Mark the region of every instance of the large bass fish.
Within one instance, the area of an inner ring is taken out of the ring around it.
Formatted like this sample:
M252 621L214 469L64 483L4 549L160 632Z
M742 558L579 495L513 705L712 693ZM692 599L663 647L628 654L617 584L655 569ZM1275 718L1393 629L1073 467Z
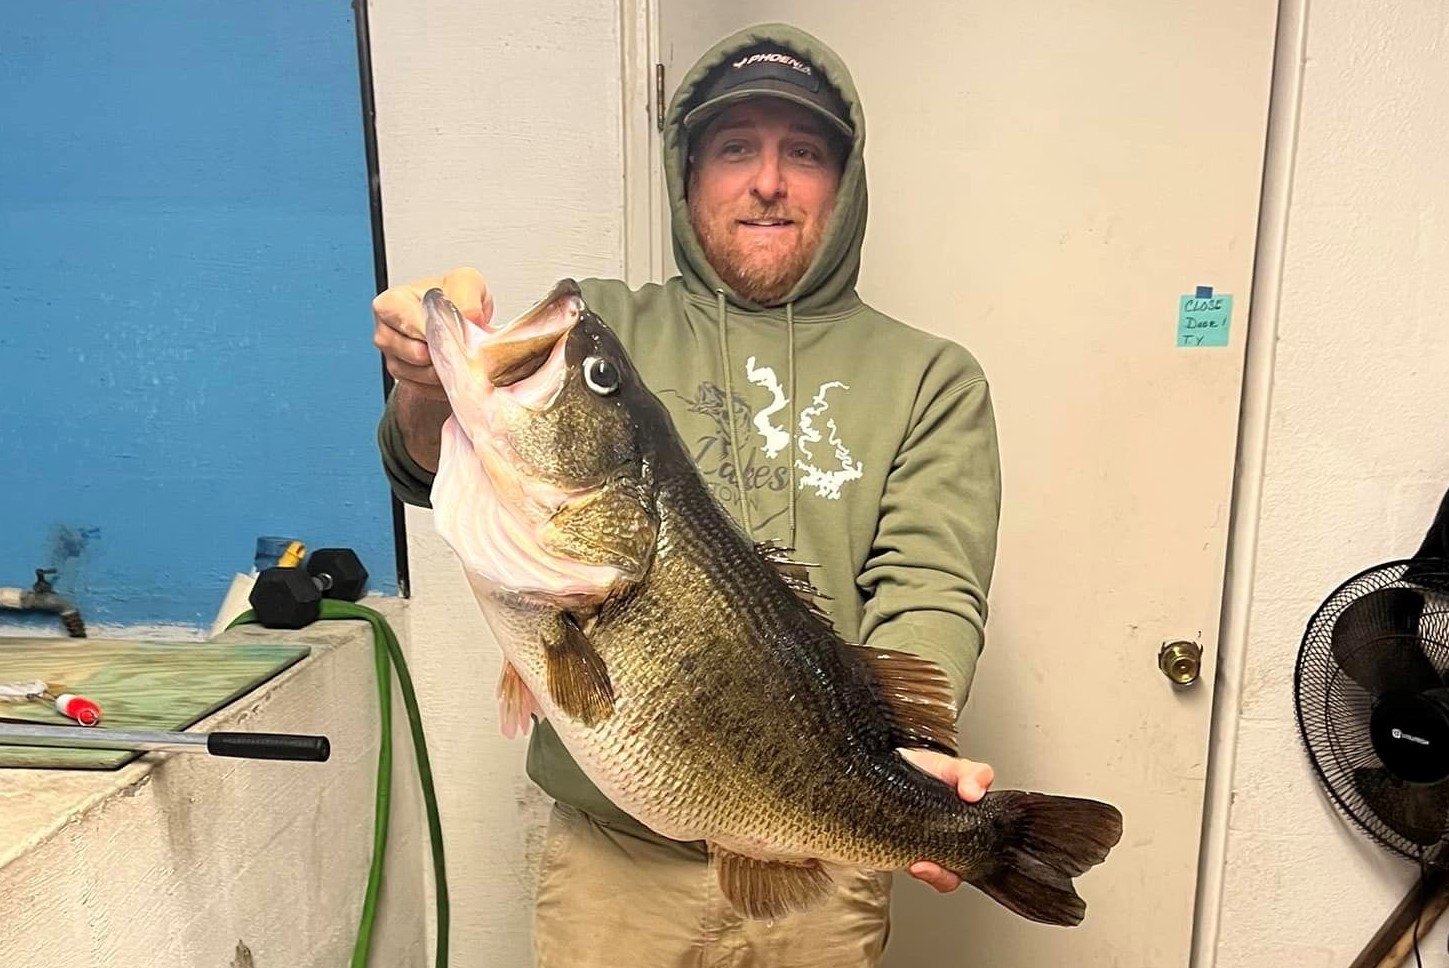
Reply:
M723 892L745 917L774 918L811 907L832 889L832 867L902 870L919 860L933 860L1023 917L1053 924L1079 924L1086 909L1071 880L1102 861L1121 836L1121 813L1102 802L1012 790L994 791L973 804L902 757L900 748L928 747L954 754L956 712L944 674L921 657L844 642L815 603L806 577L781 549L754 544L715 501L678 436L664 405L648 390L614 332L586 307L576 284L566 279L527 313L499 327L475 326L436 288L425 295L427 344L454 412L444 427L440 464L431 495L436 528L453 549L507 660L501 685L506 732L527 728L531 713L547 717L585 773L610 799L662 836L706 843Z

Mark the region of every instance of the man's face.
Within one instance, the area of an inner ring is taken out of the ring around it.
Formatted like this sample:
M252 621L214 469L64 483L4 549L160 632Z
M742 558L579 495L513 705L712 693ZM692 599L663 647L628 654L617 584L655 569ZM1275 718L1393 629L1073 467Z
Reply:
M709 261L727 284L756 303L773 304L787 294L811 264L833 210L840 178L839 149L827 134L825 122L809 109L777 98L759 97L731 106L710 122L693 151L689 188L689 208L693 225Z

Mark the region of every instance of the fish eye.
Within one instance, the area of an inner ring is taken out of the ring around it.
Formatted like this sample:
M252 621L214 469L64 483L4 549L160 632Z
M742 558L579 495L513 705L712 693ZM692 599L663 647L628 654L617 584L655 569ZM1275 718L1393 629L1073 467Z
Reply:
M608 360L602 357L589 357L584 361L583 368L584 380L589 389L600 395L608 395L614 393L619 388L621 380L618 368Z

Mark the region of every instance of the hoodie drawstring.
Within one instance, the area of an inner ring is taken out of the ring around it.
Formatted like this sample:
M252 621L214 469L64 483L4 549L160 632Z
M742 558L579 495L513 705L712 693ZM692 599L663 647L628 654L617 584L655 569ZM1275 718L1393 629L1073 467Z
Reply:
M787 411L789 438L788 464L789 468L788 519L788 537L786 548L795 551L796 533L796 459L795 455L796 439L796 431L791 414L797 410L798 402L795 397L796 381L795 358L795 337L792 299L786 306L787 342L787 391L789 403Z
M729 356L727 328L728 320L726 297L723 290L716 288L720 359L724 373L725 413L731 457L745 530L753 539L754 535L735 423L732 366ZM797 513L796 492L796 430L789 415L797 404L794 393L796 384L794 304L792 300L786 306L787 354L787 379L786 386L788 438L788 536L785 547L795 551Z
M731 372L732 366L728 353L726 297L723 290L716 289L721 361L725 380L725 397L724 406L729 438L729 444L744 526L747 533L752 539L754 535L745 487L745 483L735 426L734 401Z

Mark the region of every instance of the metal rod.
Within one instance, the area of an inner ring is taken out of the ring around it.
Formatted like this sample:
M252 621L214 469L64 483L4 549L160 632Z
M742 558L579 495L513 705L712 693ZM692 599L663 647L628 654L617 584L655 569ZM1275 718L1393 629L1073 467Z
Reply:
M54 748L109 749L208 753L212 755L244 758L322 762L330 758L330 744L326 737L290 734L231 732L202 733L20 724L0 721L0 746L13 745Z
M0 744L68 748L123 749L170 749L206 752L207 734L159 731L40 725L24 725L0 723Z

